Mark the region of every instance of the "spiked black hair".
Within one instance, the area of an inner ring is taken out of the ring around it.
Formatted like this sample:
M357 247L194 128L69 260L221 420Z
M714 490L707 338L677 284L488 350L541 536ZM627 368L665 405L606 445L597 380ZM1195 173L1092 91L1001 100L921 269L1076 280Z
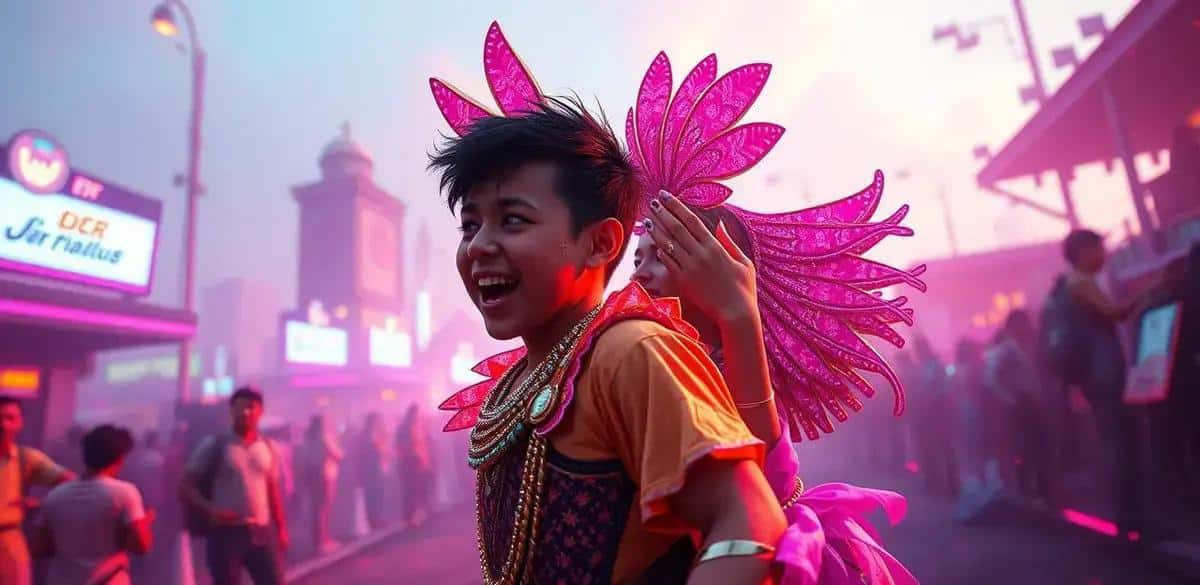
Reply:
M534 111L520 117L490 117L477 120L465 136L449 138L430 158L429 169L440 171L440 187L452 212L459 208L472 188L482 183L496 180L528 163L547 162L556 165L558 193L569 209L572 222L572 234L576 236L586 227L606 218L616 218L626 230L618 258L624 254L634 222L641 190L636 171L628 159L602 110L598 116L591 114L577 97L547 97ZM609 267L609 276L615 265Z

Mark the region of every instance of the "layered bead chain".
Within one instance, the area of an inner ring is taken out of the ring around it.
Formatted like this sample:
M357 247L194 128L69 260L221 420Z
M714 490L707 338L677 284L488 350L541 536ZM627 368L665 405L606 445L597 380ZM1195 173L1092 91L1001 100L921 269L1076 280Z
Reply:
M601 307L596 307L569 331L542 362L537 365L522 384L515 386L515 379L527 365L524 359L504 373L484 403L470 439L468 462L481 475L477 481L476 512L479 553L484 585L522 585L531 573L532 547L537 538L544 481L547 439L530 431L547 417L557 403L558 381L557 376L567 365L581 337L599 313ZM489 466L528 433L530 437L526 444L508 551L499 575L492 574L486 546L481 505L486 484L495 479L485 476L504 472Z
M472 431L469 444L468 461L472 468L477 469L493 461L501 455L529 429L531 420L540 414L535 407L542 406L549 408L556 397L557 389L544 387L560 368L565 366L577 342L599 312L598 306L573 327L521 384L514 387L514 380L527 365L525 359L507 370L485 400L478 419ZM538 399L540 404L530 404Z

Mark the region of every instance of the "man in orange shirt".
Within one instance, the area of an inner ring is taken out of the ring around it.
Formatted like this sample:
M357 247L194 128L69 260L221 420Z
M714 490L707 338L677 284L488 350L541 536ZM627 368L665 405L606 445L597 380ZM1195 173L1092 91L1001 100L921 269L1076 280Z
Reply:
M680 320L677 301L654 301L636 284L602 301L605 287L629 240L641 193L634 172L610 128L576 101L550 99L518 117L478 119L462 137L450 140L433 158L451 209L459 211L462 235L456 266L492 337L523 340L525 347L491 358L478 367L489 379L452 397L442 407L459 411L446 428L472 428L469 461L478 471L477 503L481 559L485 583L691 583L754 584L770 582L774 546L785 528L781 510L759 467L765 447L742 424L723 379L690 327ZM690 555L689 537L700 543L698 563Z
M7 585L28 585L32 582L30 554L22 528L26 510L37 506L38 502L28 496L28 486L32 484L55 486L74 478L74 474L60 466L38 449L17 445L17 437L23 427L23 417L19 402L13 398L0 396L0 583Z

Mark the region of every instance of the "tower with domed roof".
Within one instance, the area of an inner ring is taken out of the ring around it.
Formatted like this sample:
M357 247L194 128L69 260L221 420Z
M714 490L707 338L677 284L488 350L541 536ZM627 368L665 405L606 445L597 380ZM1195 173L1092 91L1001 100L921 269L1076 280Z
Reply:
M343 124L340 134L324 147L318 160L321 176L317 182L293 187L293 195L299 206L299 275L297 307L306 308L319 304L325 313L351 330L405 324L405 293L402 271L404 205L374 182L373 178L374 160L370 152L352 137L349 124Z

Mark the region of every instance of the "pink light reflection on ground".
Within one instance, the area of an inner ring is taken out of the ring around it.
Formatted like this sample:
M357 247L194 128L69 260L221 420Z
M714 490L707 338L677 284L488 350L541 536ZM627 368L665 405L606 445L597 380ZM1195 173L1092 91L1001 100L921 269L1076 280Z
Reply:
M1070 508L1061 510L1061 515L1065 521L1109 537L1116 537L1118 533L1117 525L1110 521L1075 510Z

